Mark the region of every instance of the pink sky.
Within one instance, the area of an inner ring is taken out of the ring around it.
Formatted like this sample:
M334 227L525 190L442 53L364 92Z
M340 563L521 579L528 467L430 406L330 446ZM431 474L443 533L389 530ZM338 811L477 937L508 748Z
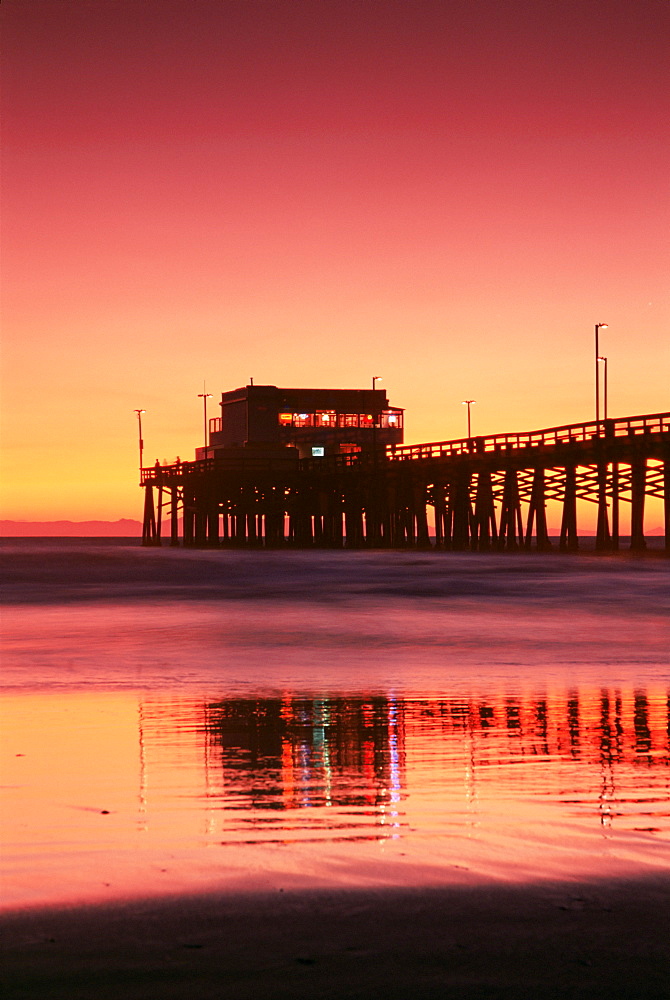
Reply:
M140 517L135 407L143 407L146 461L191 457L202 436L201 383L216 395L249 381L290 385L365 387L380 373L392 404L405 407L407 442L457 438L465 433L464 398L474 398L473 432L497 433L593 419L593 327L607 321L600 348L609 358L610 414L622 416L670 409L668 120L670 7L664 0L509 0L411 0L218 0L3 0L4 38L3 517L44 519Z

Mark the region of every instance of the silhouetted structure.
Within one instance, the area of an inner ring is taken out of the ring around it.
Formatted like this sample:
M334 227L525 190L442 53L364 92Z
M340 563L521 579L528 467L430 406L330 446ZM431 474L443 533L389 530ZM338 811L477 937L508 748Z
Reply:
M290 390L269 386L250 386L222 395L222 418L214 419L206 458L202 448L196 461L141 470L141 484L146 488L142 544L160 544L163 513L169 511L171 544L179 544L180 512L183 516L183 545L236 545L352 547L435 547L447 550L550 549L545 506L549 500L563 504L559 548L568 552L578 549L577 499L593 502L598 508L596 549L603 550L619 548L621 503L630 503L630 545L633 550L645 549L644 510L646 496L664 499L665 549L670 552L670 412L561 426L543 430L402 446L402 410L391 408L382 390Z
M221 417L210 420L209 448L196 450L196 458L230 458L232 450L247 449L271 451L276 449L297 448L298 458L319 457L354 453L403 443L403 410L390 407L384 390L309 389L283 388L272 385L249 385L221 394Z

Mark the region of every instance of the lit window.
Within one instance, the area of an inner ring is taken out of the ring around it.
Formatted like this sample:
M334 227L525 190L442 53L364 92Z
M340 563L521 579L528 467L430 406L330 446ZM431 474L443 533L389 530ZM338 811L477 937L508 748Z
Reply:
M312 446L311 451L312 457L325 457L325 447L321 446Z
M293 413L293 425L298 427L313 426L313 415L306 413Z
M336 422L336 411L317 411L316 416L316 426L321 426L328 427L335 426Z
M279 413L279 423L282 425L289 425L292 423L293 417L292 413Z

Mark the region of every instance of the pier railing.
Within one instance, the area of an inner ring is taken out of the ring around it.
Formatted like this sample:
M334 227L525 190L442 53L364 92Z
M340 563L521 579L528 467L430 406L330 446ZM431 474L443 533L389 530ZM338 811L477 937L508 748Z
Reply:
M392 461L400 461L434 459L461 455L468 456L514 450L552 448L578 443L590 443L596 440L665 433L670 432L670 412L650 415L637 416L566 425L534 431L467 438L449 441L400 446L388 449L386 457Z
M475 458L480 456L509 454L524 451L560 451L567 446L594 445L603 442L670 434L670 412L659 413L566 425L527 432L519 432L400 446L388 446L375 454L368 452L349 453L321 458L310 458L299 461L299 468L304 471L323 471L359 467L372 468L379 463L400 463L430 461L461 457ZM276 458L255 454L253 449L241 456L238 450L230 459L222 456L162 466L158 465L141 469L141 484L159 483L163 477L178 478L188 475L202 475L215 471L225 471L227 467L244 472L266 472L286 471L289 465L279 451Z
M630 504L630 549L641 552L646 546L644 534L645 497L662 499L666 551L670 553L670 412L558 426L535 431L466 438L299 460L296 449L231 449L209 458L142 469L142 485L146 487L142 544L160 544L162 514L169 509L171 544L178 544L181 512L184 545L267 545L375 547L432 546L431 529L437 549L513 550L533 546L542 551L551 547L546 507L550 500L562 504L559 548L568 552L578 549L577 501L587 501L597 505L596 550L617 550L620 544L622 503Z

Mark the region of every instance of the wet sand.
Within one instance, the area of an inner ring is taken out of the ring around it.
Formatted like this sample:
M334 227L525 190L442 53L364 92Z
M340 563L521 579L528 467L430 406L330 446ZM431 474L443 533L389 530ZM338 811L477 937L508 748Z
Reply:
M125 1000L292 998L436 998L534 1000L572 998L667 1000L670 995L670 874L649 879L607 882L548 882L519 886L502 885L398 890L353 889L171 897L72 909L27 910L1 917L4 996L13 1000L39 1000L43 998Z

